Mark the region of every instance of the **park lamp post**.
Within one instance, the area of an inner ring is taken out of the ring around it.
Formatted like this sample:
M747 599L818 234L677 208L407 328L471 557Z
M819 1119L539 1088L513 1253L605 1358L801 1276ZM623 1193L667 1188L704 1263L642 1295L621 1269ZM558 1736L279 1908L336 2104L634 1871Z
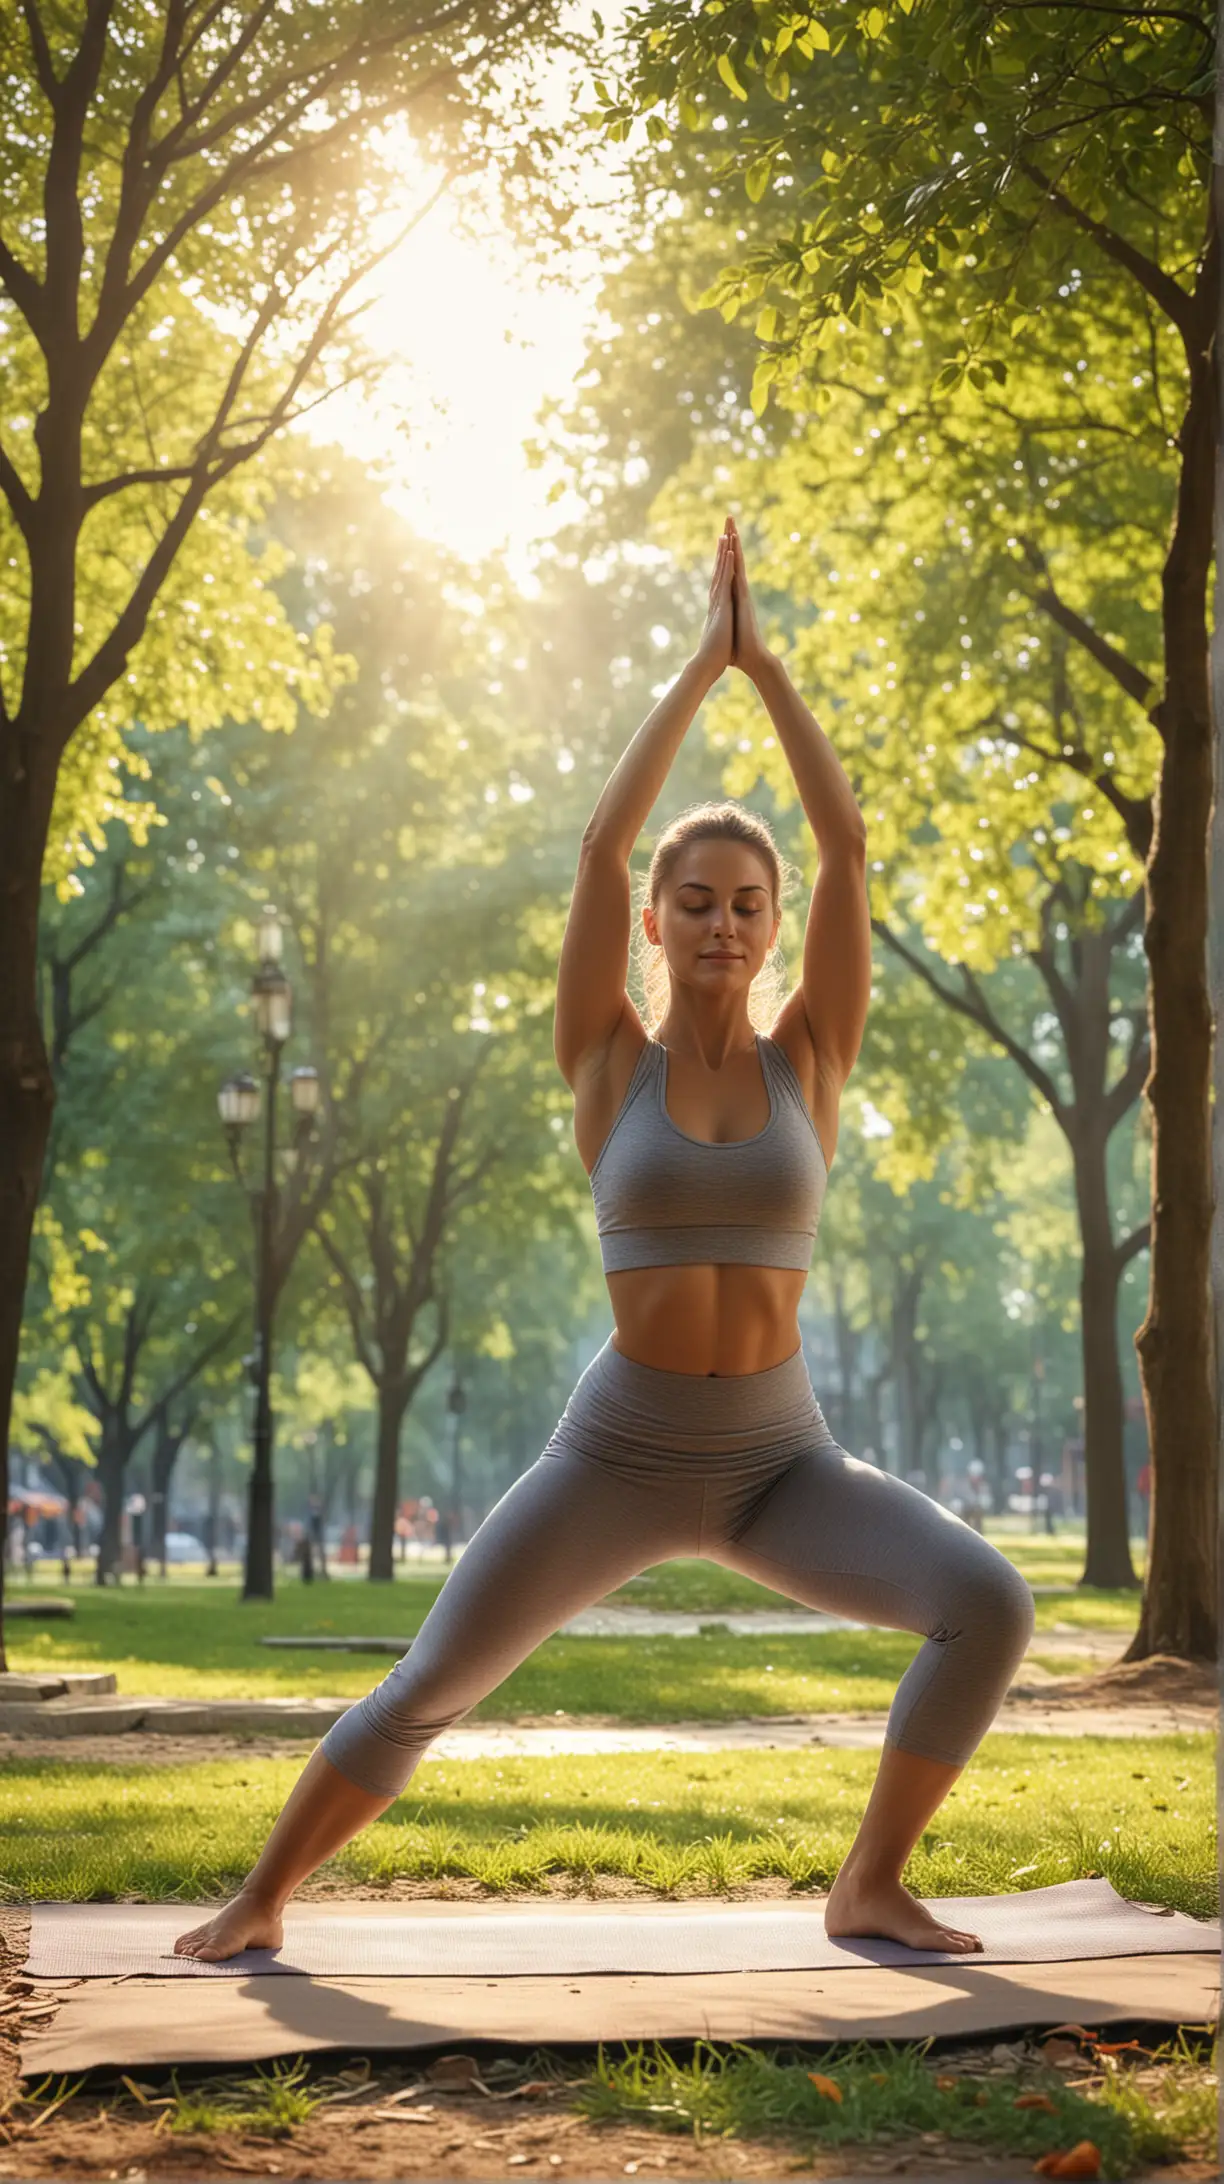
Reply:
M260 1089L256 1078L246 1071L229 1079L220 1089L218 1104L235 1173L248 1190L254 1213L256 1244L254 1348L248 1361L255 1398L253 1461L249 1491L246 1559L242 1598L273 1598L273 1420L270 1396L271 1354L276 1289L275 1246L278 1206L276 1178L276 1114L281 1052L291 1031L291 987L282 967L283 929L277 912L269 905L260 917L257 942L259 965L252 982L257 1027L262 1039L267 1086L262 1176L256 1185L247 1187L242 1155L244 1135L260 1114ZM291 1072L290 1091L295 1117L294 1159L310 1138L319 1099L319 1079L314 1067L302 1066Z

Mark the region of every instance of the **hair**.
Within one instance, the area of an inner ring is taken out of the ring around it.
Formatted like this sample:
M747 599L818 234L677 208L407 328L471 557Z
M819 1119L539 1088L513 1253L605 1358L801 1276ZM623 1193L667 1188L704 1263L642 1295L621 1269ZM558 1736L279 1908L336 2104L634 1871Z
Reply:
M648 941L640 913L647 904L655 910L663 885L669 880L682 850L694 840L728 839L745 843L758 853L770 873L773 916L778 916L790 886L791 868L780 855L768 821L731 800L692 805L669 823L656 842L648 871L637 879L634 904L635 934L633 952L645 1005L644 1019L651 1034L662 1020L670 998L670 979L663 948ZM748 1013L756 1031L771 1023L786 993L787 973L779 939L749 988Z

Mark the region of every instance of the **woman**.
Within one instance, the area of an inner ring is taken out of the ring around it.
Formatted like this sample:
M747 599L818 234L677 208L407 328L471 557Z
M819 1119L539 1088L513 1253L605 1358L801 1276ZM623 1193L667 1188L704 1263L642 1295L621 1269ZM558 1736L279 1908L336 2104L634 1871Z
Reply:
M282 1908L298 1884L396 1800L430 1741L461 1718L561 1624L647 1566L697 1554L743 1571L809 1606L924 1636L893 1700L882 1760L860 1830L826 1902L826 1930L960 1953L981 1948L980 1937L937 1920L900 1883L906 1857L991 1722L1033 1631L1033 1596L1012 1565L968 1526L907 1484L847 1455L830 1435L806 1371L796 1318L836 1140L839 1093L859 1050L872 975L864 823L836 753L759 635L736 527L729 517L717 549L705 630L695 655L634 737L605 786L583 840L559 966L554 1052L575 1097L574 1136L591 1181L616 1330L580 1378L546 1450L487 1515L443 1586L408 1654L329 1730L307 1764L238 1898L175 1944L207 1962L282 1942ZM630 855L697 707L730 663L749 674L769 708L821 855L806 928L803 976L764 1037L753 1028L748 999L780 929L780 866L768 825L734 805L698 807L671 826L656 845L642 927L669 996L653 1038L625 992L630 936Z

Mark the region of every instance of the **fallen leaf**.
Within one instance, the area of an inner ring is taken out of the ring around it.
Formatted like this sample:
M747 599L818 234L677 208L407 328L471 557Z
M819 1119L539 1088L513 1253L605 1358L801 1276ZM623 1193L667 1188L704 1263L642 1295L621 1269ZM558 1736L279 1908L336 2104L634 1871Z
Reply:
M936 2078L935 2082L936 2090L943 2092L956 2091L960 2081L953 2075L941 2075Z
M1054 2103L1047 2094L1039 2092L1028 2092L1017 2096L1012 2104L1016 2110L1036 2110L1052 2114L1058 2113Z
M822 2096L840 2104L843 2100L843 2091L834 2080L820 2073L808 2072L808 2076Z
M482 2089L478 2063L474 2057L459 2052L437 2058L423 2073L431 2086L458 2089L473 2085Z
M1101 2159L1100 2149L1091 2141L1083 2140L1067 2151L1045 2155L1035 2165L1035 2172L1059 2179L1094 2179L1099 2176Z
M1080 2050L1077 2044L1071 2040L1054 2038L1046 2040L1043 2044L1043 2054L1045 2059L1056 2067L1063 2067L1080 2059Z

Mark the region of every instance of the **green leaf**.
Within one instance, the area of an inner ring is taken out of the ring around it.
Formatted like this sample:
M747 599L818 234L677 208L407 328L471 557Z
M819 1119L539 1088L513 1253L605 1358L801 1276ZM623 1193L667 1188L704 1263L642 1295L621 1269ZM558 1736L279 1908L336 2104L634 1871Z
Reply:
M772 341L776 338L779 321L779 312L775 306L767 305L761 310L756 321L755 332L758 339L765 341Z
M729 55L723 52L718 56L717 69L719 76L734 96L742 101L747 101L747 93L740 83Z
M830 50L830 35L821 22L813 18L806 27L805 37L811 49L826 51Z
M750 400L754 415L759 418L768 405L769 390L780 368L780 359L775 356L769 356L760 360L754 373Z
M745 172L745 186L749 200L754 204L759 202L765 193L771 178L774 157L771 153L751 164Z
M874 7L868 12L864 24L868 37L875 39L881 36L886 24L886 17L881 9Z

